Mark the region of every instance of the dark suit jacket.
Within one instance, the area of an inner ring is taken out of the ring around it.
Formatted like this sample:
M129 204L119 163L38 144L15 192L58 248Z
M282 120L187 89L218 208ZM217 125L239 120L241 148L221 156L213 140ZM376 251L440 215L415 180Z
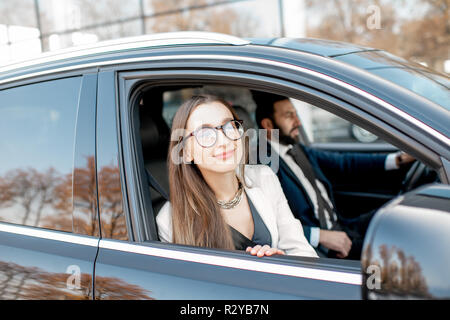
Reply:
M332 185L329 179L335 180L344 179L370 179L370 176L375 176L379 173L384 172L386 155L377 155L357 153L343 153L322 151L313 149L300 144L311 164L314 169L317 179L321 181L326 188L329 196L335 208ZM280 156L279 161L279 167L276 173L280 181L281 185L289 204L291 210L296 218L300 220L303 226L305 237L310 241L311 227L320 227L320 222L315 216L312 202L299 180L284 160ZM269 155L271 151L270 144L267 145ZM342 219L338 213L338 220Z

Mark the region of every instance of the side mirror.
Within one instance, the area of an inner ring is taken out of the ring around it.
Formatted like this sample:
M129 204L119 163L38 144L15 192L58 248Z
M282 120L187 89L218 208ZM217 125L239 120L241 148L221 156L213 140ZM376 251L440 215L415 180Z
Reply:
M431 184L405 194L394 199L381 208L373 218L366 234L361 260L363 278L362 291L362 299L450 299L450 186L441 184Z

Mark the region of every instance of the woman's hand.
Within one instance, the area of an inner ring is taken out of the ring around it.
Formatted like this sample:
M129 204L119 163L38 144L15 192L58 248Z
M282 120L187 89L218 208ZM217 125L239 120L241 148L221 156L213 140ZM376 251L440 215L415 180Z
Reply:
M281 250L276 248L272 248L268 245L260 246L262 245L257 245L254 247L247 247L246 252L250 252L251 255L255 255L259 257L275 255L273 254L279 254L283 255L286 253L285 252Z

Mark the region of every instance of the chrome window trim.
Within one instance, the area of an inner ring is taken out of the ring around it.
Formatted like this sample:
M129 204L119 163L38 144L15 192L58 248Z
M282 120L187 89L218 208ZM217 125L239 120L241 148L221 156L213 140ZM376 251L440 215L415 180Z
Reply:
M188 252L177 250L158 248L136 244L109 240L101 239L99 243L100 248L164 258L211 265L230 268L259 272L269 273L288 276L341 283L353 285L362 285L362 274L347 273L338 271L317 269L298 266L291 266L272 263L268 263L263 261L254 261L243 259Z
M198 44L214 44L237 45L245 45L250 44L250 41L239 38L235 36L211 32L202 32L191 31L187 32L175 32L161 33L150 35L145 35L109 40L91 44L72 47L56 51L47 52L29 60L12 62L5 66L0 68L0 73L39 64L66 59L75 58L80 58L89 55L108 52L112 53L123 50L130 50L151 47L175 45Z
M88 246L94 247L98 246L99 239L80 235L67 233L62 231L42 229L35 227L24 226L16 225L0 222L0 232L12 233L15 234L33 237L44 239L53 240L71 243Z
M194 54L192 55L174 55L160 56L142 57L113 60L90 63L53 69L15 77L3 80L0 80L0 85L6 83L38 76L84 68L106 66L116 64L143 62L159 60L177 60L200 59L216 59L237 61L241 62L262 63L274 66L290 69L294 71L306 73L333 83L356 93L370 100L387 109L430 134L450 147L450 139L433 128L427 125L403 111L375 96L361 89L342 81L327 75L305 68L281 62L251 57L219 55L200 55Z

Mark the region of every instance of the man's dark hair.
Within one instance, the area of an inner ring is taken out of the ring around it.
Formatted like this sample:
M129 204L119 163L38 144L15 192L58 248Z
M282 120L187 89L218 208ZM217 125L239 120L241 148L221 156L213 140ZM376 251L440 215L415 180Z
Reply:
M265 92L257 91L251 91L253 99L257 107L255 114L255 119L259 128L262 128L261 122L264 118L268 118L274 121L273 117L274 111L274 105L276 102L288 99L288 97L275 94Z

